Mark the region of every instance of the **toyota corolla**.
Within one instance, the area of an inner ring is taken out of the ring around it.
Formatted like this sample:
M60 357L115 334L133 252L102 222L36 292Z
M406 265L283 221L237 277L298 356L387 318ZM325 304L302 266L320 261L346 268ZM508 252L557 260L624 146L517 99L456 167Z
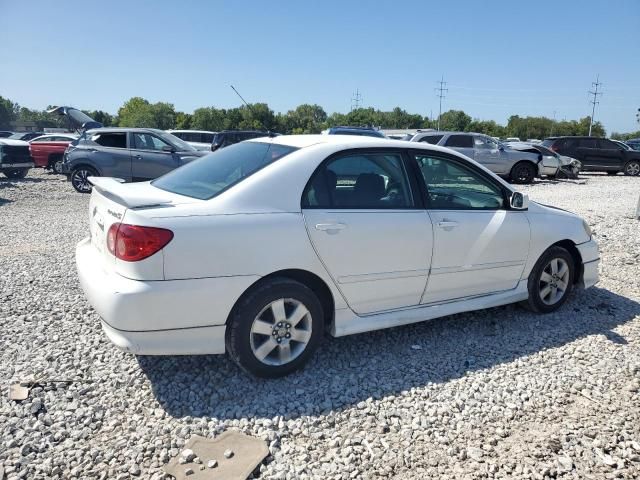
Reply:
M599 254L587 223L572 213L535 203L475 161L444 147L365 137L302 135L255 139L217 151L150 182L129 184L110 178L90 178L94 186L89 206L90 236L78 244L76 254L79 277L88 300L101 317L104 332L118 347L139 355L228 354L239 366L257 376L282 376L302 366L320 344L325 332L340 336L412 323L457 313L519 302L536 312L547 313L560 308L574 289L597 283Z

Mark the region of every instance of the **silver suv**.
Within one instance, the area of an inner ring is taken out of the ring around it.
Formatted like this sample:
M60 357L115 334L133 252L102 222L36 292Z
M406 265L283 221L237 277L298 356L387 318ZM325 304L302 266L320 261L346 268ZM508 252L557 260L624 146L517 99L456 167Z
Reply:
M414 142L425 142L435 145L447 147L463 154L479 163L495 173L515 183L525 184L530 183L541 174L540 167L541 155L529 152L525 152L512 149L498 142L491 137L483 134L464 132L452 132L432 131L415 133L409 141Z

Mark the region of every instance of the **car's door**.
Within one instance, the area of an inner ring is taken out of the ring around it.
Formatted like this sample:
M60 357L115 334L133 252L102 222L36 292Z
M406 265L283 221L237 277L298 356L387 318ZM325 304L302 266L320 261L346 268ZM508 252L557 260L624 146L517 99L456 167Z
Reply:
M422 302L426 304L498 292L515 288L520 280L528 254L530 239L530 226L525 212L508 209L507 193L501 185L484 172L467 162L433 152L415 151L412 155L418 165L427 193L427 210L433 225L434 240L430 274Z
M415 177L407 174L406 157L400 150L359 150L355 149L330 157L315 171L304 192L302 202L303 214L309 236L320 259L353 310L359 315L418 305L424 291L431 258L432 242L432 227L417 189Z
M439 144L453 149L458 152L463 154L472 159L474 158L474 153L473 136L469 134L452 134L443 139Z
M596 170L601 169L602 163L599 157L597 138L578 138L578 146L576 150L579 156L578 159L580 159L584 166L592 170Z
M92 135L89 142L83 144L92 163L98 168L99 172L102 176L109 176L123 179L128 181L131 180L131 156L126 132L102 132L96 129L96 133ZM99 145L99 148L95 148L95 144Z
M624 152L623 148L610 140L602 138L598 139L598 163L603 169L611 171L618 171L622 170L624 161L623 160Z
M131 150L132 164L132 175L134 180L147 180L154 179L180 166L180 161L179 156L175 154L174 149L171 145L152 133L146 132L132 132L133 145Z
M511 165L509 161L508 156L504 151L497 142L489 137L482 135L473 135L474 147L474 154L473 159L487 168L496 173L503 174L509 172Z

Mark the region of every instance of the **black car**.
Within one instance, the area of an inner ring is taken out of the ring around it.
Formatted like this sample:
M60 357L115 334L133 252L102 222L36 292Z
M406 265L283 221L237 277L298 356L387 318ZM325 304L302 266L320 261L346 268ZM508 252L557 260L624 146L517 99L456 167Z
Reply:
M383 133L370 127L364 127L342 126L337 126L329 128L326 134L333 135L344 135L367 136L381 138L386 138Z
M211 147L211 151L215 151L221 148L241 142L245 140L264 137L274 135L269 132L254 130L225 130L215 134Z
M44 132L17 132L7 137L7 138L15 140L27 141L27 142L33 139L43 135L46 133Z
M574 158L582 162L582 171L602 171L612 175L622 172L626 175L633 176L640 176L640 152L628 150L608 139L604 138L574 136L576 137L551 137L544 140L543 145L560 154Z

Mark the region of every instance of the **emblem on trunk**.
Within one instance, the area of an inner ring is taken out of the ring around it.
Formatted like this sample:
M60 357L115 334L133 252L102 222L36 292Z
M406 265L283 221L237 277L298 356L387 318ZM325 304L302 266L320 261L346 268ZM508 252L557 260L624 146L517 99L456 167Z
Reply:
M109 209L108 208L107 213L111 215L119 220L122 218L122 214L121 213L117 213Z

